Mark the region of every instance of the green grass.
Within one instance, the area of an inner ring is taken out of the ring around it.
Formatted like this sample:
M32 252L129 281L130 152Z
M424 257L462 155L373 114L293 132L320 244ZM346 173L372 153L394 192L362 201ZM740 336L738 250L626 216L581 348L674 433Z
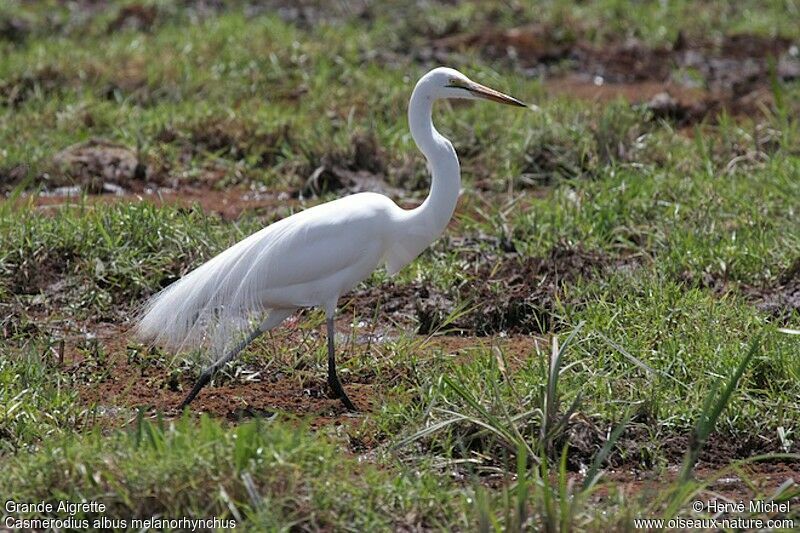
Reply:
M0 412L0 433L3 437L0 453L5 453L24 450L42 440L54 438L64 431L72 431L80 427L87 418L87 411L76 404L77 395L69 375L63 372L54 371L53 366L30 352L28 357L14 356L5 351L0 363L0 397L3 406Z
M0 208L0 469L0 493L18 501L99 500L117 517L228 517L253 530L540 529L630 529L634 516L690 516L688 502L710 488L690 475L695 462L724 457L712 477L740 474L758 496L771 497L744 468L757 454L797 454L800 428L800 338L779 328L800 329L797 310L770 312L759 305L800 258L800 135L796 114L800 85L793 81L770 86L776 106L748 117L720 115L684 130L622 100L601 104L549 92L544 82L474 49L446 53L446 60L475 79L541 106L540 114L481 104L440 103L436 111L437 128L452 139L461 157L465 191L448 239L439 241L393 279L378 270L364 287L428 287L465 313L474 305L482 266L542 258L562 248L590 251L603 268L558 287L540 342L521 352L501 337L471 338L458 351L440 340L414 336L414 320L395 328L386 309L345 308L355 323L339 364L344 381L369 388L375 403L358 419L318 426L286 414L241 423L205 417L129 422L131 406L84 403L77 388L117 377L107 358L122 355L92 339L101 324L125 336L132 314L144 299L258 227L341 192L246 212L231 222L204 210L134 201L106 204L79 198L72 207L38 207L29 192L85 182L87 177L58 166L53 155L90 138L110 139L140 156L151 184L296 194L319 165L374 172L413 202L427 192L428 173L406 129L405 106L415 79L431 66L424 59L432 41L448 35L541 22L552 39L598 46L637 37L649 46L669 46L681 33L690 39L743 33L799 39L796 2L640 2L636 9L616 0L519 2L517 11L488 3L435 4L419 11L403 0L372 9L370 24L348 10L323 2L310 11L319 21L291 20L238 3L220 11L191 10L172 2L152 2L158 16L147 29L108 30L127 1L92 11L54 2L10 2L0 8L0 185L11 196ZM238 370L248 368L286 377L304 391L325 376L321 314L312 311L290 332L262 340L216 382L248 387ZM613 464L663 477L684 463L682 479L631 495L622 482L580 477ZM163 386L194 365L168 365L166 355L131 343L123 349L143 367L153 366ZM58 361L62 340L78 337L82 366ZM392 337L364 346L356 337L372 327ZM554 341L562 348L558 365L549 364ZM796 484L777 496L797 501ZM504 254L497 242L513 245L519 257ZM474 250L455 245L461 237L476 242ZM532 292L543 279L526 280ZM2 32L10 21L21 31Z
M418 477L409 472L386 471L341 454L337 441L310 434L306 425L254 421L229 429L206 417L195 420L188 417L168 424L140 421L133 429L108 436L93 431L77 439L55 439L36 455L9 461L9 475L4 478L2 489L7 498L17 501L104 501L107 516L135 518L195 516L235 519L257 529L312 528L350 528L435 527L458 522L459 514L464 512L464 498L448 482L430 474ZM81 513L75 517L92 521L103 513Z
M174 208L159 209L144 203L107 207L84 205L75 209L67 208L55 215L34 213L30 207L9 210L2 218L3 236L1 241L3 282L1 290L7 297L5 303L12 309L45 309L55 318L75 317L80 319L90 316L95 320L120 319L120 310L132 310L144 296L176 279L214 252L233 242L255 226L244 223L240 226L224 226L194 210L184 211ZM26 223L19 224L20 213L26 213ZM19 320L10 318L11 327L19 326Z
M516 414L505 423L500 413L491 414L464 385L445 379L448 387L477 411L477 417L452 411L455 422L476 424L482 430L473 437L498 436L510 445L498 470L517 477L499 491L490 491L480 482L481 472L471 461L434 461L415 453L398 462L398 457L380 452L366 463L341 452L342 441L332 432L312 432L302 421L252 421L229 428L203 415L198 421L187 416L171 422L138 420L125 431L117 430L108 435L97 430L70 437L51 437L36 452L8 457L0 487L10 501L58 503L63 500L103 503L104 512L80 511L71 517L91 524L104 516L130 520L157 517L215 517L258 529L315 528L470 528L472 524L497 530L535 524L553 530L581 527L629 527L632 516L676 516L706 485L692 480L691 469L722 411L726 408L748 363L759 350L755 341L727 380L723 392L710 391L698 416L695 443L687 452L683 478L660 497L626 503L624 493L599 508L591 503L600 465L631 419L622 422L598 457L583 488L575 488L567 473L567 446L551 465L543 449L540 458L525 451L529 437L526 433L528 412ZM542 398L551 401L557 389L563 363L554 364ZM789 485L770 496L776 501L789 501L797 497L796 487ZM466 471L467 482L453 481L445 471ZM411 437L412 442L443 429L440 424ZM41 518L41 513L9 512L17 518ZM451 446L468 444L473 453L478 451L465 436ZM573 335L562 345L561 356L572 347ZM488 409L506 409L504 401L496 398L497 403ZM800 460L796 455L782 454L784 460ZM760 459L738 462L738 467ZM66 518L65 513L54 513L53 517ZM487 457L485 448L476 457Z

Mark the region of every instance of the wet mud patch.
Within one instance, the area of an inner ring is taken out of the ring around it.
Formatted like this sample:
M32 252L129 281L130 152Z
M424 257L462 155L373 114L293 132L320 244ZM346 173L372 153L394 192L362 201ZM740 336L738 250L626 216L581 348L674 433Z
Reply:
M416 323L418 334L429 334L441 330L462 335L486 336L500 333L541 334L560 329L561 323L557 310L565 301L564 287L580 280L592 279L621 266L618 262L602 253L568 245L557 245L544 257L520 257L508 248L512 244L499 242L495 243L499 249L507 248L504 253L494 254L481 251L475 239L450 239L450 245L457 250L457 260L465 275L459 283L446 289L435 287L424 280L402 285L389 283L359 291L353 297L351 303L362 316L372 316L377 307L383 315L389 315L399 323ZM573 305L581 302L569 301Z
M434 50L441 56L467 49L476 50L485 57L495 61L502 61L530 76L544 76L546 88L551 92L590 96L595 100L617 95L650 108L656 117L671 120L682 126L694 123L724 111L736 115L761 113L763 107L774 108L773 83L792 82L800 79L800 54L797 43L781 37L764 37L748 34L732 34L718 39L688 38L682 34L668 46L651 47L635 39L598 46L545 25L536 24L510 29L485 29L479 32L450 35L434 41Z

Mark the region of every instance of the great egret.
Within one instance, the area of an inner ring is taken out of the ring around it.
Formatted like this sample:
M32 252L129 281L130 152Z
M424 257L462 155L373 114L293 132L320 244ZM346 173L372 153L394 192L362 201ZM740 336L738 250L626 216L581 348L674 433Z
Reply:
M430 194L418 208L405 210L383 195L372 193L355 194L307 209L270 225L224 251L157 294L146 305L137 323L138 338L172 348L210 345L213 349L204 351L211 361L211 351L224 354L206 369L180 406L187 406L218 369L231 360L258 336L278 325L298 308L322 306L327 316L328 385L350 411L356 409L343 389L336 372L334 342L334 318L338 300L383 263L391 275L410 262L443 233L455 209L460 189L460 165L453 145L435 129L432 120L432 105L438 99L482 99L522 107L528 107L517 99L474 82L457 70L441 67L430 71L417 82L410 99L408 117L412 137L428 161L432 176ZM242 334L253 320L260 320L260 325L231 349L231 340Z

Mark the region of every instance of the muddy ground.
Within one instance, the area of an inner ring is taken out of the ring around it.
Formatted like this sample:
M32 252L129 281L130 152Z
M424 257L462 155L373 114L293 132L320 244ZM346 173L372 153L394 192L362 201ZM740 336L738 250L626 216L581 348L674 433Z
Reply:
M313 426L359 423L363 416L386 401L386 391L380 388L371 372L340 372L347 393L359 409L359 413L348 412L327 386L323 361L310 361L314 353L321 353L320 347L324 339L323 329L312 333L312 340L297 328L299 317L293 317L250 349L258 358L248 363L239 361L233 368L221 373L196 398L191 407L192 413L206 413L232 421L255 417L269 417L279 412L309 418ZM145 347L130 341L131 334L124 325L108 323L86 323L79 327L84 333L69 333L62 336L64 341L51 347L46 355L50 363L70 375L78 388L80 401L88 408L95 406L104 415L103 424L107 427L124 427L135 419L141 410L148 416L178 417L180 413L177 407L194 384L192 367L165 356L156 356ZM476 346L498 346L505 352L510 368L520 364L535 353L537 347L544 347L546 340L540 337L518 335L500 339L478 339L463 337L418 337L417 342L424 343L427 353L441 352L444 356L466 361ZM360 324L355 330L345 317L336 322L339 368L347 368L347 360L359 353L382 350L381 344L408 333L404 331ZM289 373L270 371L270 367L282 346L297 346L299 351ZM362 451L366 445L361 441L352 443L352 452ZM382 440L372 440L371 447L382 444Z
M266 359L258 358L259 362L236 365L236 370L218 377L200 393L191 406L192 414L206 413L233 423L254 417L269 418L278 413L287 413L309 421L313 428L348 427L347 453L363 455L385 447L393 438L370 428L364 415L386 402L386 391L368 375L343 374L344 386L360 412L348 412L327 388L322 364L295 367L289 375L259 367ZM92 331L89 342L86 335L67 336L63 345L54 346L48 356L52 363L71 376L78 389L80 402L101 416L92 422L108 429L124 427L134 423L138 416L170 420L181 415L177 407L194 382L186 368L176 370L167 360L144 357L140 347L128 343L128 332L117 324L85 324L83 329ZM605 478L620 484L619 489L630 495L653 493L666 481L648 468L646 441L634 421L617 444L620 452L610 455ZM514 335L503 338L426 337L426 352L441 351L460 363L469 359L470 349L477 345L496 346L502 349L510 370L547 350L549 340L539 336ZM796 465L777 461L741 467L742 474L732 471L713 482L709 489L734 499L751 497L760 490L776 487L796 472ZM713 478L733 460L772 451L772 447L762 439L734 439L713 435L698 463L697 479ZM578 417L570 430L571 449L568 466L577 483L581 481L580 474L603 443L606 435L585 417ZM356 344L347 344L353 327L344 320L337 322L340 368L357 352L376 348L371 344L402 333L384 329L378 337L374 331L361 336ZM672 465L667 475L675 478L687 447L687 437L676 434L661 443L666 457ZM302 344L295 321L290 320L281 331L253 351L271 351L274 343ZM503 482L503 475L488 474L483 481L490 485ZM609 492L602 486L593 498L603 500ZM457 469L448 474L458 476Z

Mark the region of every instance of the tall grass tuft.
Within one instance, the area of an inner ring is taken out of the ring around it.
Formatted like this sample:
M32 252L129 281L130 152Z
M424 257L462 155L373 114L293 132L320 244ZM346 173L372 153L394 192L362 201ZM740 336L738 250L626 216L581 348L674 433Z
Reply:
M475 500L474 514L480 531L517 531L534 528L546 531L566 531L578 529L591 513L587 503L597 487L602 474L602 466L608 459L631 419L632 413L627 412L613 430L593 459L580 484L575 484L578 478L568 471L569 423L580 408L580 395L564 410L559 391L559 382L565 368L564 357L583 324L571 331L563 345L553 338L542 393L523 396L513 393L511 397L522 401L517 405L511 405L499 388L497 368L493 365L487 377L487 391L482 394L467 382L456 368L455 375L442 377L443 392L452 392L462 408L434 408L429 412L447 415L445 419L432 424L397 443L398 447L426 438L445 430L466 425L474 427L473 431L457 431L453 451L471 447L458 439L488 437L517 460L503 462L507 481L502 490L493 493L485 488L483 478L473 477ZM674 518L684 511L689 500L715 478L703 483L695 481L692 475L700 454L722 413L729 404L748 365L759 352L759 340L755 339L724 385L713 388L706 398L695 426L680 474L663 496L643 508L651 516ZM790 454L770 454L737 463L777 458L797 458ZM792 487L785 487L776 497L792 498ZM491 458L492 446L484 443L480 455Z

